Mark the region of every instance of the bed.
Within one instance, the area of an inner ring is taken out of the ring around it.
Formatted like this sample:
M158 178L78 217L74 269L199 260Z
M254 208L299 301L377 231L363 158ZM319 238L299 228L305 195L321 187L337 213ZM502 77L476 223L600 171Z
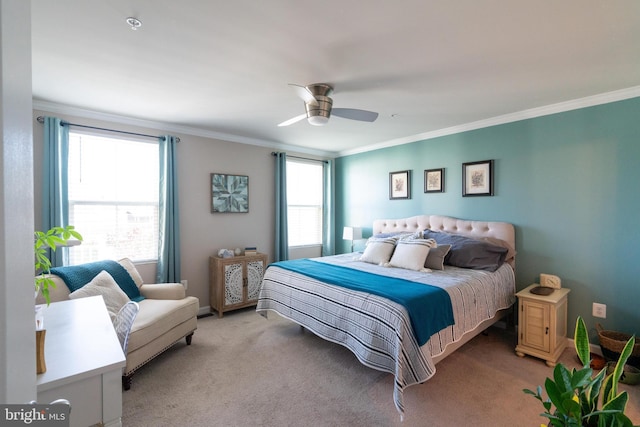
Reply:
M371 368L390 373L395 377L393 395L395 405L402 418L404 414L403 390L412 385L425 382L436 373L435 365L471 339L508 314L515 300L515 234L513 225L508 223L465 220L440 215L421 215L408 218L389 220L374 220L373 235L363 253L352 253L305 260L294 260L271 264L265 271L256 310L266 317L269 310L278 313L327 340L343 345L352 351L361 363ZM485 264L462 257L458 240L486 247L501 254L495 264L487 268ZM423 253L424 248L415 249L416 244L429 246L427 259L431 261L417 267L412 259L407 266L397 255L403 250L417 250ZM420 296L419 303L404 303L404 298L386 294L388 289L405 288L430 293L434 296ZM390 260L395 262L378 262L378 248L388 248L389 238L395 241ZM430 257L439 251L449 249L450 259L443 255L433 264ZM435 319L435 311L442 311L449 320ZM430 308L416 314L416 305L424 308L429 301ZM376 286L384 288L381 292L369 289ZM427 327L421 323L436 322Z

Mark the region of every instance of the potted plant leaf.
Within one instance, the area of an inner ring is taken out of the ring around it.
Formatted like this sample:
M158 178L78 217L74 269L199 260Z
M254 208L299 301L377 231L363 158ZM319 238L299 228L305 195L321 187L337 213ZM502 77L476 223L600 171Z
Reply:
M36 274L35 283L35 289L36 297L39 291L49 306L50 302L49 287L55 288L55 284L52 279L47 276L50 272L51 262L48 256L48 249L55 251L57 247L64 246L69 246L72 240L82 241L82 237L71 224L64 227L53 227L45 232L39 231L35 231L35 241L34 245L35 259L35 270Z
M39 231L35 231L35 240L34 244L35 260L35 297L40 291L48 306L50 302L49 288L55 288L55 282L48 275L50 272L51 262L48 256L49 250L55 251L57 247L64 246L70 246L74 240L79 242L83 239L80 233L78 233L72 225L62 227L53 227L45 232ZM36 342L36 373L39 374L46 372L46 365L44 357L45 333L43 318L43 305L36 305L35 310Z
M618 393L618 382L622 374L626 362L635 344L635 336L631 337L623 349L611 374L607 375L606 369L602 369L597 375L593 376L593 371L590 367L590 350L587 330L583 319L578 317L575 330L574 341L577 354L584 367L570 370L560 363L555 366L553 373L553 378L547 378L545 382L545 388L548 398L542 398L542 387L538 386L535 392L528 389L522 390L527 394L532 395L541 402L546 411L540 415L549 419L548 425L558 427L570 426L591 427L633 427L631 420L624 414L629 394L625 391Z

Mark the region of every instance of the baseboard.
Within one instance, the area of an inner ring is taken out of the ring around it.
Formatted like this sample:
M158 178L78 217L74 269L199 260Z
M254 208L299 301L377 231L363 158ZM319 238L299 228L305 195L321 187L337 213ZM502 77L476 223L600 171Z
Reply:
M600 346L595 344L590 343L590 352L594 354L596 354L600 356L603 356ZM575 343L573 339L569 338L568 337L567 344L567 348L569 348L573 351L575 352Z
M199 308L197 316L198 318L202 317L206 317L210 315L211 315L211 307L209 306L205 306L203 307L199 307Z

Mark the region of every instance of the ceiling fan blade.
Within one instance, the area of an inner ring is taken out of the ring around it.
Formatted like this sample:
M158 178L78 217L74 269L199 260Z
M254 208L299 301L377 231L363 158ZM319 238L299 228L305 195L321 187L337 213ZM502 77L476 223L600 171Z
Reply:
M301 120L305 119L307 116L306 112L305 114L304 114L294 117L279 124L278 125L279 127L288 126Z
M316 106L318 105L318 101L310 90L306 87L294 84L289 84L296 92L296 93L305 103Z
M375 121L378 117L378 113L370 111L357 109L343 108L333 108L331 112L332 115L342 117L347 119L371 122Z

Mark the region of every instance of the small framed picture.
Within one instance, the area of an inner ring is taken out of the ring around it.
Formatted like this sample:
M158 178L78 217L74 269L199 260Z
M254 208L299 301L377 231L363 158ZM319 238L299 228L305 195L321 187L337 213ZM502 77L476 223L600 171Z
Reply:
M424 171L424 193L429 193L444 192L444 167L439 169L432 169Z
M389 199L410 199L410 171L406 170L406 171L391 172L389 175Z
M235 175L211 173L211 188L212 194L211 213L245 213L249 211L248 186L248 176L240 175Z
M493 183L493 160L483 160L485 161L470 162L462 164L462 193L463 197L470 196L494 196Z

